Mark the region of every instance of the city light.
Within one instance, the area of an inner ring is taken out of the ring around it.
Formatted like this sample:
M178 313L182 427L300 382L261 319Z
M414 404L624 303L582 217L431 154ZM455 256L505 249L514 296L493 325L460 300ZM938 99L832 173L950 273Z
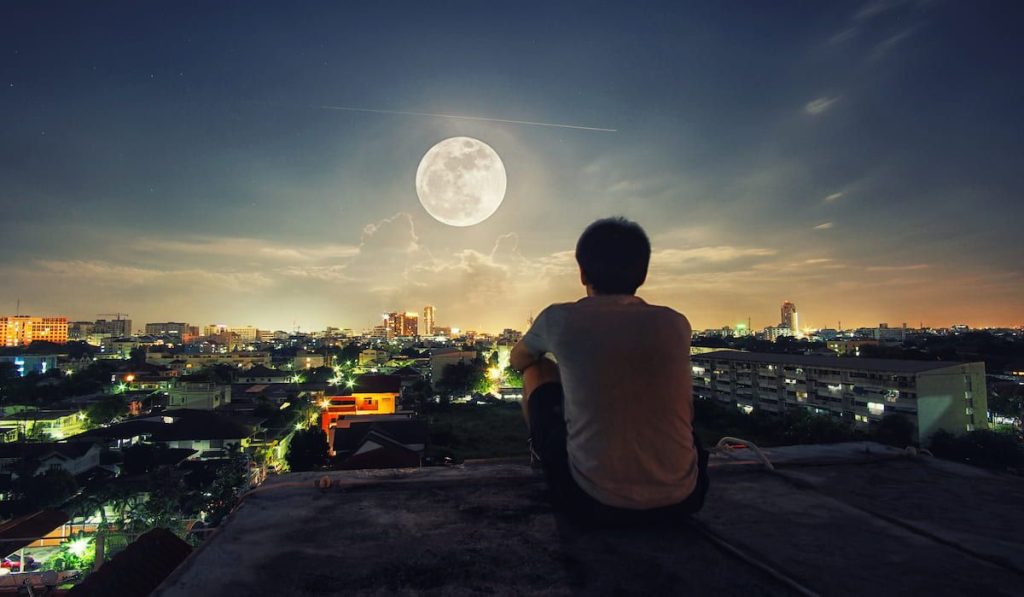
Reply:
M68 542L68 551L77 557L81 558L88 552L90 544L93 541L87 537L80 537Z

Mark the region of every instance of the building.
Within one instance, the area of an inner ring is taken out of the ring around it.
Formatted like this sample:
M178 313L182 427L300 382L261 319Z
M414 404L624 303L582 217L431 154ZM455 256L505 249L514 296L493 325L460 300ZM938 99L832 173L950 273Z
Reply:
M327 396L321 401L321 427L330 439L332 429L339 420L355 416L378 415L393 415L396 411L398 398L401 392L401 378L388 375L364 375L356 378L354 386L342 394ZM342 423L341 427L346 427L348 423Z
M99 466L101 449L98 444L86 442L66 443L31 442L19 442L15 443L0 444L0 471L12 472L12 477L16 478L19 462L28 461L37 465L31 476L43 473L51 469L62 469L75 476L83 474Z
M864 346L878 346L880 341L873 339L837 339L827 341L826 345L829 350L835 352L839 355L847 355L860 356L860 349Z
M276 384L289 383L291 376L289 373L280 370L258 365L237 376L236 382L242 384Z
M190 409L211 410L231 402L231 387L205 381L177 380L168 390L167 408L172 409Z
M68 324L68 337L69 341L87 341L93 330L94 322L90 321L75 321Z
M779 327L788 329L792 331L792 335L799 335L799 319L796 305L789 301L784 301L781 307L781 317Z
M100 319L95 321L93 325L92 334L104 334L114 338L127 337L132 335L132 320L119 317L116 320L110 320Z
M329 366L326 357L322 354L307 352L301 349L292 359L291 363L293 370L303 370Z
M987 402L984 362L964 363L793 355L731 351L718 351L692 356L695 397L713 399L733 404L750 413L754 408L774 412L801 409L850 421L861 428L878 424L886 415L902 415L915 424L919 441L924 444L940 428L956 434L987 427Z
M23 377L31 373L44 374L49 371L57 368L58 355L41 355L21 354L23 355L4 356L0 356L0 363L6 362L12 363L19 376Z
M224 451L234 445L244 448L250 444L258 431L257 427L243 423L235 418L207 410L189 409L174 409L150 416L134 418L124 422L91 430L69 438L69 443L82 441L91 442L101 441L111 449L123 449L139 443L162 445L168 448L194 450L191 459L203 460L223 457Z
M68 343L68 321L66 317L41 317L22 315L0 317L0 346L9 347L25 346L37 341L50 342L60 344Z
M210 366L224 364L246 369L260 365L268 367L271 363L270 353L258 352L198 353L181 354L170 352L156 352L148 351L146 355L146 362L150 364L168 367L179 371L194 372Z
M343 470L364 469L412 468L421 466L423 453L428 437L428 422L403 414L383 417L369 416L346 421L347 425L334 427L329 436L332 456L338 468Z
M190 332L190 328L189 324L181 322L159 322L155 323L145 323L145 334L149 336L155 336L176 339L183 341Z
M882 342L893 343L901 343L906 340L907 330L907 326L905 322L900 328L892 328L886 323L881 323L875 328L859 328L857 331L857 336L869 338Z
M252 326L244 326L240 327L232 327L228 328L229 332L237 336L237 341L243 344L251 344L256 342L259 337L259 330Z
M85 414L75 410L27 410L20 412L0 417L0 430L16 429L20 437L29 437L38 436L54 441L58 441L82 432L85 428Z
M358 359L359 366L363 367L379 365L387 362L389 355L386 351L374 349L366 349L360 352Z
M455 348L440 348L431 350L430 359L430 367L432 378L434 381L441 379L445 366L471 362L476 359L477 355L476 351L462 351Z
M387 332L388 339L399 337L414 337L418 335L418 315L415 313L389 313L385 315L385 325Z
M420 333L425 336L432 336L434 331L435 311L434 306L430 305L426 305L423 310L423 324Z

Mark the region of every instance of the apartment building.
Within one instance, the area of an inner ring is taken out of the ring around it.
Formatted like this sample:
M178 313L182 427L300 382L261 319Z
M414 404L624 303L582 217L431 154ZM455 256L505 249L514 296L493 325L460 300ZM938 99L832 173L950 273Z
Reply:
M68 319L64 317L41 317L21 315L0 317L0 346L9 347L26 346L36 341L42 341L63 344L68 342Z
M695 397L709 398L733 404L750 413L754 408L776 412L798 408L852 421L865 429L891 414L903 415L916 425L919 441L925 443L939 429L960 433L987 427L987 400L984 363L849 358L726 351L717 351L692 356Z

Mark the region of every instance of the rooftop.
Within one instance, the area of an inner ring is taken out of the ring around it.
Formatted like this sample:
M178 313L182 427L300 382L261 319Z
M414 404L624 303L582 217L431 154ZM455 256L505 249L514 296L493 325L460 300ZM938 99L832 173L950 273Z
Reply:
M724 350L693 355L693 361L699 361L711 359L774 364L791 364L804 366L834 369L861 370L902 373L915 373L968 364L963 362L953 361L928 361L867 358L749 352L732 350Z
M1024 479L909 454L874 443L858 442L838 445L785 447L764 450L776 467L772 472L751 459L713 455L711 465L712 486L704 509L689 523L676 528L581 530L550 509L539 473L522 463L488 461L447 468L330 472L331 488L315 489L319 472L275 476L248 496L227 522L153 593L161 597L249 594L295 595L332 594L596 593L766 595L962 594L1011 595L1024 583L1024 519L1018 509L1024 501Z

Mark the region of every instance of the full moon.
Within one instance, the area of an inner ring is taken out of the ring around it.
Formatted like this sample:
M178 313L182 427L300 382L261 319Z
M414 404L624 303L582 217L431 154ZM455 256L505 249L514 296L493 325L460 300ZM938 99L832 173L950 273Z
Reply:
M428 150L421 160L416 173L416 191L421 203L428 213L437 220L448 225L463 227L475 225L487 219L498 209L504 198L507 182L505 169L501 159L493 148L481 141L470 137L452 137L438 143Z

